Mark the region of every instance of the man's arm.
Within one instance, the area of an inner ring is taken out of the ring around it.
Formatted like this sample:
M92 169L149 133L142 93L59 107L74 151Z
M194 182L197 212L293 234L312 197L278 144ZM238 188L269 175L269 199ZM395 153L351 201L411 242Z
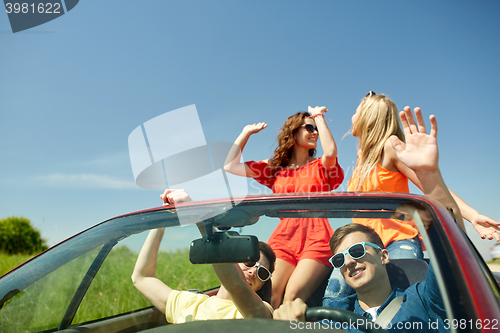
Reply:
M139 254L132 276L132 280L136 288L159 310L165 314L166 305L168 297L172 289L156 277L156 268L158 251L164 232L164 228L151 230Z
M245 318L272 318L272 314L267 307L246 281L243 273L237 264L213 264L213 268L219 280L226 290L238 309ZM160 196L165 205L193 201L183 189L176 190L166 189L162 195ZM203 236L206 233L205 226L202 222L196 225Z
M390 139L393 146L399 159L415 172L422 185L422 188L425 195L442 203L445 207L450 208L455 212L459 211L458 206L445 184L438 166L439 155L437 141L437 122L435 116L430 115L431 127L430 134L427 134L425 125L420 108L415 108L416 123L408 105L400 114L402 124L406 139L406 144L400 141L396 136L392 136Z
M214 270L221 283L227 291L231 299L243 316L245 318L274 318L270 310L247 282L244 274L237 264L213 264Z
M499 223L488 217L480 214L466 203L459 197L445 186L438 167L437 126L436 120L434 116L430 116L431 124L431 131L429 135L426 134L425 124L419 107L415 109L416 122L412 115L411 110L408 106L400 114L400 116L407 141L406 146L395 136L391 137L391 142L400 160L416 173L423 187L425 182L424 194L439 201L447 207L452 209L459 220L459 224L463 226L463 222L460 218L462 214L472 225L481 236L482 238L495 239L500 242L500 232Z
M213 268L219 280L244 318L273 318L272 314L270 310L247 282L243 272L237 264L231 264L226 263L222 264L212 264ZM203 236L206 232L204 224L198 222L197 227Z

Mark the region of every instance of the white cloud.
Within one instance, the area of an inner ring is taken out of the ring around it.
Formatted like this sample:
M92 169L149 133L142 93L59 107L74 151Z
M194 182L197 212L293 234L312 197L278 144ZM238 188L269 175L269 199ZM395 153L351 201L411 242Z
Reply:
M130 168L130 158L127 150L123 152L119 152L109 152L104 155L98 156L94 158L82 160L77 162L80 166L97 167L101 167L106 166L111 167L122 166L126 166Z
M115 189L140 189L133 181L118 179L106 175L92 174L67 174L55 173L47 176L36 177L37 180L48 186L72 188L92 188Z

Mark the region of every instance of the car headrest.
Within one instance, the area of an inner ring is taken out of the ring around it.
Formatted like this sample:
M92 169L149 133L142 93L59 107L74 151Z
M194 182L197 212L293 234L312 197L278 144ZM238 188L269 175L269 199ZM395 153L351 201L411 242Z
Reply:
M428 263L424 260L420 259L391 259L389 263L386 266L391 283L391 285L396 286L404 290L414 283L421 282L425 279L428 267Z

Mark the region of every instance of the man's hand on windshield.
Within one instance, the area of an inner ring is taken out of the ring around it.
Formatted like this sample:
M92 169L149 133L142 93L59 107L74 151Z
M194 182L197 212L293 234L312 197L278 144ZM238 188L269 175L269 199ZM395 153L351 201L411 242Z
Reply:
M169 205L173 204L174 205L180 203L193 201L192 198L188 195L184 189L166 189L163 194L160 195L160 197L163 201L163 205Z

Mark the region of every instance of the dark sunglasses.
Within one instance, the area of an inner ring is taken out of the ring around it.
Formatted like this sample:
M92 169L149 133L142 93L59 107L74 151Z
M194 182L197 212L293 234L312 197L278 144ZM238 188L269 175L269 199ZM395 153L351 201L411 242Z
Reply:
M353 259L359 259L365 256L366 252L365 246L367 245L379 250L383 250L377 245L369 242L361 242L356 244L355 244L350 247L345 251L336 254L332 256L329 260L333 267L340 269L344 266L345 262L345 255L348 254Z
M256 266L257 266L257 277L263 282L264 282L271 278L272 276L271 272L264 266L262 265L258 262L248 262L246 263L242 263L248 268L252 268Z
M373 91L369 91L365 96L366 97L370 97L375 95L377 94Z
M305 128L309 133L313 134L315 130L317 132L318 132L318 128L317 127L310 124L302 124L301 127L305 127Z

